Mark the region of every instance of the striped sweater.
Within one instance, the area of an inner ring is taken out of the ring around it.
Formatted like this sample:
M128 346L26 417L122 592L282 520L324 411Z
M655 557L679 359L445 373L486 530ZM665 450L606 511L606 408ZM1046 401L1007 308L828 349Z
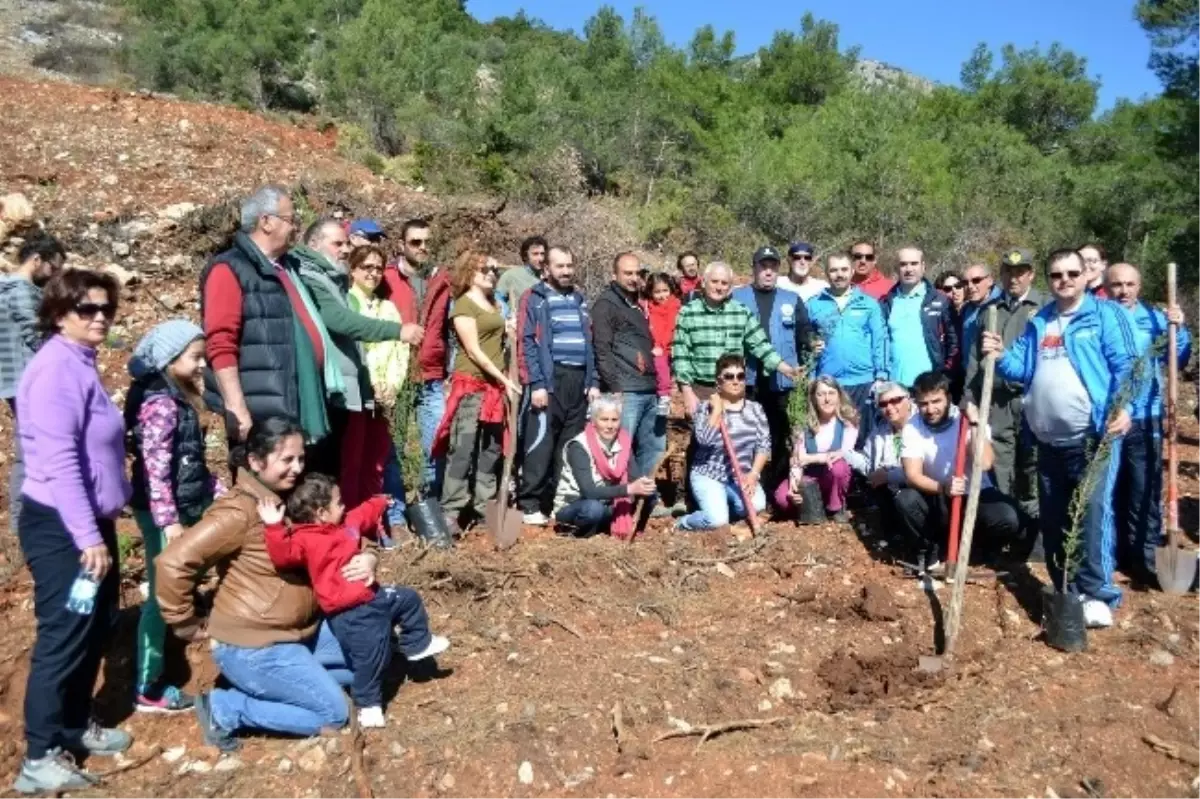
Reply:
M761 405L751 400L746 400L740 410L725 408L724 419L742 475L749 471L756 456L761 453L769 455L771 451L771 439L766 415ZM695 456L692 469L696 473L721 481L731 479L731 473L720 428L708 425L711 408L710 402L701 402L694 419Z

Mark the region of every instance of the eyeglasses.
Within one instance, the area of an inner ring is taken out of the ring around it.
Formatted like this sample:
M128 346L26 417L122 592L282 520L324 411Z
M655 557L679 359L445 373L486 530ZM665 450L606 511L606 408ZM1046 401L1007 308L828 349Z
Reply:
M112 319L115 315L116 309L116 305L112 303L81 302L75 305L74 312L82 318L91 319L100 314L106 319Z
M720 374L720 379L727 382L740 381L744 381L746 377L745 371L739 371L737 372L724 372Z
M1074 280L1078 279L1082 274L1082 270L1068 270L1064 272L1050 272L1049 277L1050 281Z
M873 262L876 256L872 253L865 253L853 252L852 257L856 260L861 260L869 262Z
M424 239L408 239L407 242L408 245L414 247L424 247L428 242L428 238Z
M896 397L878 399L877 403L877 407L881 410L900 405L902 403L907 399L907 396L901 395Z
M967 282L968 282L972 285L979 285L988 279L988 276L979 276L975 277L967 278Z

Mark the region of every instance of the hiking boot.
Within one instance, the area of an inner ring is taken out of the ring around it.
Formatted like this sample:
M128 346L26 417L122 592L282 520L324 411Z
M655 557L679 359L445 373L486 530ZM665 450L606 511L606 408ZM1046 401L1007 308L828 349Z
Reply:
M195 698L194 709L199 727L206 744L214 747L223 752L231 752L240 749L241 744L230 732L220 727L212 716L211 697L210 693L203 693Z
M18 792L26 794L41 793L54 793L91 788L100 782L99 778L79 768L72 755L64 752L59 748L53 748L40 759L24 759L13 787Z
M195 701L193 697L174 686L168 686L160 691L149 690L138 693L135 703L136 712L153 713L177 713L189 710L194 706Z
M81 737L80 742L83 747L89 754L99 756L114 756L127 750L132 745L132 737L122 730L115 728L104 728L98 722L92 721Z
M549 521L545 514L539 511L531 513L523 513L522 518L523 525L534 526L546 526Z
M384 728L386 725L386 720L381 707L377 706L360 708L358 712L358 725L362 728Z
M422 650L416 653L410 655L406 655L407 660L412 661L420 660L438 655L446 651L450 645L449 639L443 636L437 635L432 635L429 644Z
M1105 602L1087 597L1081 597L1083 606L1083 613L1087 628L1094 629L1110 628L1113 624L1113 617L1111 609Z

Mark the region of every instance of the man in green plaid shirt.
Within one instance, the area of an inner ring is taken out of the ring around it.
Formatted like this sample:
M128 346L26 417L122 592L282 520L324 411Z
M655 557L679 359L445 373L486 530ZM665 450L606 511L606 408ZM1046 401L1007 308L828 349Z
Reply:
M686 304L678 315L672 349L673 364L688 416L694 415L699 402L711 395L715 382L715 365L718 358L727 353L737 353L758 359L766 372L778 371L793 380L798 378L797 369L784 362L772 346L766 332L753 312L744 305L731 300L732 271L726 263L714 262L706 268L701 296Z

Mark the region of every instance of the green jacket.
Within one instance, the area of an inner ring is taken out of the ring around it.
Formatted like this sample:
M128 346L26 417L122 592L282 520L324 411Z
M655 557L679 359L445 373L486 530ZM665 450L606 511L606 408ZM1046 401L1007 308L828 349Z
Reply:
M336 349L336 357L346 385L345 395L338 395L347 411L360 411L374 407L374 395L360 342L373 342L393 340L400 338L401 325L394 322L374 319L360 314L351 309L347 300L350 284L349 276L342 267L332 263L321 254L301 244L292 250L300 265L299 274L310 292Z

